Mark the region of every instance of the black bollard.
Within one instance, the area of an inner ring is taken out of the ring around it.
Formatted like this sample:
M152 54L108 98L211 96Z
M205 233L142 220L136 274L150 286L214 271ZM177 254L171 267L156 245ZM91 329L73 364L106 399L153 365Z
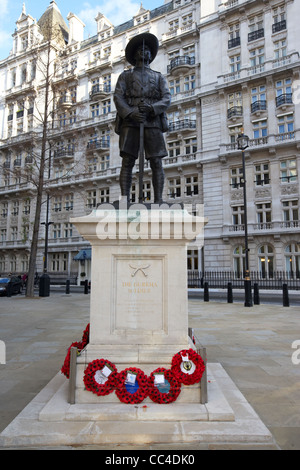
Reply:
M259 305L260 303L259 291L259 287L257 283L254 283L254 303L255 305Z
M68 280L70 279L66 280L66 294L70 294L70 280Z
M12 286L11 282L8 282L6 290L7 294L7 297L11 297L12 295Z
M84 285L84 294L88 294L89 292L89 285L88 280L85 280Z
M43 273L40 278L39 285L39 296L42 297L48 297L50 294L50 278L48 274L47 273Z
M287 284L283 284L283 306L285 307L289 307L289 299L288 288Z
M227 289L227 302L229 303L233 303L233 298L232 283L230 282L228 282Z
M209 295L208 282L204 282L204 301L207 302L209 301Z

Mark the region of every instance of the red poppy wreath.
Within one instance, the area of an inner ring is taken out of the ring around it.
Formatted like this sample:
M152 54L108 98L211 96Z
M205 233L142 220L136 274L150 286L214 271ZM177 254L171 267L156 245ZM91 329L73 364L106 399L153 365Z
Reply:
M187 350L183 350L173 356L171 367L171 370L176 378L179 382L185 385L192 385L200 381L205 370L205 365L201 357L197 352L192 349Z
M120 401L127 404L133 404L140 403L147 397L148 393L148 378L146 374L140 369L132 367L124 370L119 373L116 379L117 384L116 389L116 394Z
M116 383L115 382L117 375L117 369L115 365L109 361L105 359L97 359L91 362L90 362L84 372L84 376L83 380L86 388L86 390L90 391L99 396L104 396L110 394L115 388Z
M64 363L61 369L61 373L64 374L69 380L70 364L70 354L72 346L77 348L79 352L86 347L89 342L89 334L90 324L88 324L85 329L83 333L83 335L81 341L77 342L73 342L68 349L67 354L65 358Z
M71 348L74 347L75 347L79 350L81 350L81 347L82 343L80 342L73 342L69 347L63 365L61 369L61 373L64 374L69 380L70 368L70 362Z
M179 395L181 391L181 385L175 377L171 370L163 368L158 368L149 375L148 382L148 387L149 389L148 394L150 398L153 402L163 404L167 404L175 401Z

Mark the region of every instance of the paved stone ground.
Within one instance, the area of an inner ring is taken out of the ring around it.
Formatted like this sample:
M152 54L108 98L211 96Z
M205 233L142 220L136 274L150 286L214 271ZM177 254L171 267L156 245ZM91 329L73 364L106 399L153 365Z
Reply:
M272 433L279 447L284 450L300 450L300 365L292 364L292 341L300 340L299 317L299 307L286 307L270 305L261 305L248 308L239 303L231 304L190 299L189 304L189 326L193 328L198 339L207 349L208 361L220 363ZM63 362L68 346L73 342L81 339L82 332L89 320L89 295L75 294L56 294L46 298L25 299L21 296L0 299L0 339L6 343L6 365L0 365L0 433L33 398L58 372Z

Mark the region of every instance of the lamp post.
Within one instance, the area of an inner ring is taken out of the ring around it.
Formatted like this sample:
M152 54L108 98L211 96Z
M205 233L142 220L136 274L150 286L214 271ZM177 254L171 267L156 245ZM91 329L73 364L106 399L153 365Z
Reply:
M248 149L249 143L249 137L243 134L238 135L237 141L238 149L242 151L242 160L243 178L242 182L244 199L244 221L245 243L245 270L244 281L245 297L245 301L244 305L247 307L252 307L252 301L251 284L249 266L249 260L248 237L247 212L247 207L246 184L245 159L245 151L247 147Z

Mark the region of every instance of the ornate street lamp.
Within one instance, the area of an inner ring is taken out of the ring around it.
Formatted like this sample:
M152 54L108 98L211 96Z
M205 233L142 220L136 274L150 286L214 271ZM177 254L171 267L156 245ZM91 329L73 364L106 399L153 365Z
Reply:
M237 143L238 149L242 151L242 158L243 172L242 181L244 200L244 221L245 243L245 272L244 279L245 297L245 301L244 305L247 307L253 306L252 301L251 284L249 266L249 260L248 237L247 212L247 207L246 184L245 159L245 151L247 147L248 149L249 143L249 137L241 133L237 138Z

